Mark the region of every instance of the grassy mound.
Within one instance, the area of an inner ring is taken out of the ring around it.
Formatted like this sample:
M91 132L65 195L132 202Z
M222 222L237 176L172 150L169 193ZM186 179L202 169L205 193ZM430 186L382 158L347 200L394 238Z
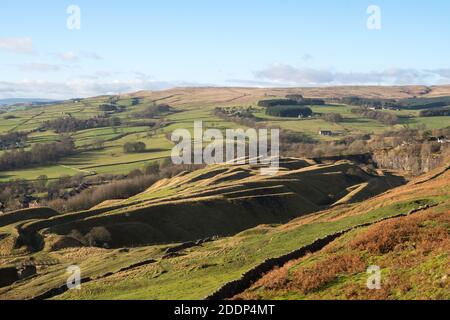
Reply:
M376 195L402 183L402 179L397 177L373 175L366 172L350 162L341 162L329 165L316 165L300 159L284 159L280 162L282 167L276 176L262 176L258 166L244 165L215 165L192 173L179 175L171 179L162 180L141 194L123 201L117 200L106 202L92 210L56 216L48 219L41 219L25 223L20 230L21 234L25 235L24 240L30 240L29 245L38 249L55 247L44 242L56 239L52 235L65 236L65 241L58 241L57 249L64 243L98 243L115 248L126 246L148 245L189 241L212 236L229 236L261 224L284 223L297 217L324 209L336 203L350 203ZM108 234L107 240L87 239L93 229L102 227ZM363 184L356 192L352 189ZM71 237L73 233L77 234L77 238Z

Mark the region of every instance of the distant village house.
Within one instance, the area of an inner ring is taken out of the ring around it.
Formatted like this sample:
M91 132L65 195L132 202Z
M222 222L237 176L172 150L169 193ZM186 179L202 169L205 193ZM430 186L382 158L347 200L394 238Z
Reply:
M319 135L324 136L332 136L333 134L333 132L328 130L320 130L319 133Z
M444 136L441 136L437 138L437 141L442 144L446 143L450 143L450 139L449 139Z

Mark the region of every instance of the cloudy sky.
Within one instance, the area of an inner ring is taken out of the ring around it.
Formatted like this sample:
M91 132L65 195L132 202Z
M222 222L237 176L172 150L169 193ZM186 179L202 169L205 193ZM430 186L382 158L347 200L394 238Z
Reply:
M53 1L2 0L0 4L0 98L24 97L56 99L128 92L144 89L162 89L177 86L314 86L364 84L450 84L450 18L450 2L446 0L378 0L321 0L311 1L289 0L184 0L116 1L94 0ZM373 11L373 4L381 11ZM76 8L80 9L79 21Z

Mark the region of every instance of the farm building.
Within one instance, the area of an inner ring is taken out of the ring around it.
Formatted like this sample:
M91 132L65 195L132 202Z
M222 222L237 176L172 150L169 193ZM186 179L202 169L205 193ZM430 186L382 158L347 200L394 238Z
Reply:
M326 136L332 136L333 134L333 132L328 130L320 130L319 133L319 135Z

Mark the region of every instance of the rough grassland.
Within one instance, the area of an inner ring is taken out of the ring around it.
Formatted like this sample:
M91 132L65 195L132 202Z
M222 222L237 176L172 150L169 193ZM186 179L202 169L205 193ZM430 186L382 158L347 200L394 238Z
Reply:
M389 202L403 200L415 195L421 195L437 201L437 206L409 216L382 222L366 228L356 230L335 241L319 252L288 263L284 266L268 273L244 293L235 298L240 299L406 299L439 299L446 300L450 299L450 284L449 280L450 268L450 188L448 182L450 176L447 165L446 171L429 173L428 178L435 177L428 182L426 176L408 185L389 192L357 207L365 207L382 199ZM381 290L368 290L366 284L369 275L365 271L372 265L379 266L381 270ZM342 216L340 212L336 217Z
M287 263L286 265L267 274L250 289L236 297L247 299L386 299L433 299L450 300L450 283L448 279L450 271L450 205L448 200L446 204L409 217L405 217L379 223L365 229L352 232L329 245L318 253L310 255L305 258ZM381 288L377 290L370 290L365 286L368 278L366 271L371 264L381 267Z

